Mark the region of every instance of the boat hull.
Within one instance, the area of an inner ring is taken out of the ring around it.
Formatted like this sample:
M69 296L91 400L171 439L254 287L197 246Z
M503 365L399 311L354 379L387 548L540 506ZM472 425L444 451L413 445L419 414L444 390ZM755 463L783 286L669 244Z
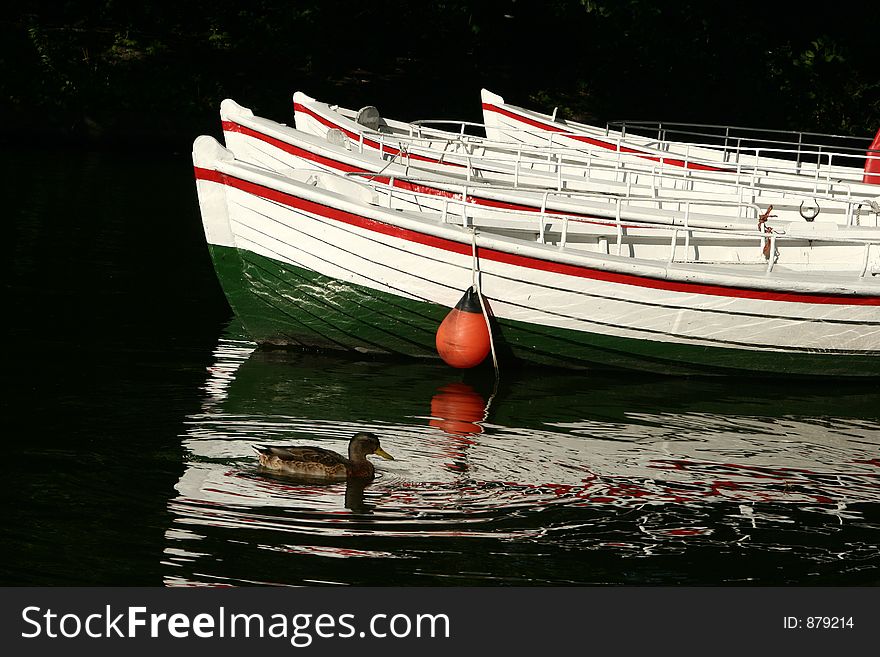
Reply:
M436 359L435 333L450 307L406 298L318 274L313 271L237 248L212 245L210 249L216 272L231 306L255 342L267 345L348 352L354 355L381 355ZM880 374L876 357L837 354L772 352L743 349L718 349L548 327L496 317L494 331L502 360L576 369L611 367L674 374L707 374L716 375L759 372L770 374L859 376Z
M877 374L880 296L870 280L830 286L824 274L803 279L693 268L626 257L572 252L549 245L475 232L424 213L406 213L371 205L362 186L326 173L299 172L299 178L279 175L235 161L220 145L197 141L194 157L198 192L207 241L231 305L257 342L436 359L435 331L477 273L495 325L496 344L500 358L579 368L597 364L680 373L698 371L760 371L791 374ZM336 193L325 184L350 186Z

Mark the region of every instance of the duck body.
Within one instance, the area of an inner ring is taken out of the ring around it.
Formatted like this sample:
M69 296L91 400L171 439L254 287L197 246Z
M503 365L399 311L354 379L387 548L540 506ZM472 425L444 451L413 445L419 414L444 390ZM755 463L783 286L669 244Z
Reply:
M394 459L380 447L378 438L372 434L364 432L355 435L349 443L348 458L332 450L309 446L253 446L259 456L260 465L266 468L297 476L328 481L342 481L353 478L360 479L372 479L375 475L374 465L365 457L369 454L375 454L387 459Z
M364 460L365 467L358 468L351 460L331 450L315 447L293 446L261 446L254 448L258 450L260 465L268 469L277 470L306 477L341 481L353 477L374 477L374 467L368 460Z

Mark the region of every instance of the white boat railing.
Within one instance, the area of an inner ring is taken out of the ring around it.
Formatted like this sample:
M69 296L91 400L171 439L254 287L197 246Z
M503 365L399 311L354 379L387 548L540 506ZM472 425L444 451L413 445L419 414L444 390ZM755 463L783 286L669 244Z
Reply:
M557 245L561 250L567 246L571 222L594 223L598 220L615 230L616 256L623 256L624 238L627 230L639 228L658 229L671 231L668 263L685 262L689 264L701 264L699 260L676 260L680 233L684 233L683 249L687 254L695 235L757 240L765 260L752 262L743 261L736 264L752 265L766 263L766 273L771 273L778 261L780 241L810 242L810 249L822 244L843 244L864 248L858 279L878 273L870 269L871 255L875 252L880 261L880 237L842 236L827 231L807 235L788 232L784 229L768 227L763 221L756 221L756 229L709 226L704 221L695 226L691 221L693 207L747 205L757 218L762 216L762 208L753 204L741 204L729 201L713 201L686 199L672 199L684 205L684 210L669 213L665 219L650 220L633 217L627 211L630 204L651 199L640 196L564 192L566 200L574 195L601 201L613 206L613 217L594 217L548 209L548 202L552 195L562 194L555 190L543 191L540 210L533 211L477 206L473 202L473 193L489 186L471 187L464 185L454 192L449 192L456 186L444 185L443 196L420 190L438 184L434 180L416 177L390 176L388 183L374 180L376 174L364 172L345 173L348 178L357 178L376 192L387 196L387 208L392 208L395 195L400 199L422 198L442 201L442 208L434 213L439 223L455 223L469 229L479 228L475 210L479 210L482 218L491 213L499 213L512 229L514 223L511 219L523 219L526 224L536 222L537 242L546 244L548 220L562 222ZM408 182L411 188L401 189L394 185L395 181ZM451 221L449 217L458 217L457 221Z
M666 148L627 141L623 135L608 136L607 147L597 147L580 140L575 145L570 142L581 137L595 139L599 137L569 132L557 132L535 133L524 129L499 128L503 132L523 132L532 136L546 139L545 147L553 148L563 146L567 151L582 152L589 151L592 156L606 156L613 153L618 160L625 158L634 164L639 160L655 161L671 169L682 169L689 175L704 175L707 170L712 173L759 176L772 175L808 176L812 178L817 188L821 182L828 186L844 175L854 182L861 182L866 159L880 159L880 153L866 155L866 151L849 153L824 149L821 145L810 151L799 148L777 148L756 146L750 147L728 148L721 159L717 160L701 155L699 151L707 149L717 150L716 145L705 143L674 143L678 150L672 150L666 142Z
M782 146L796 149L798 156L802 150L823 150L829 147L844 153L848 152L863 156L869 151L872 139L868 137L815 132L773 129L717 124L637 120L617 120L606 123L605 133L620 132L624 137L630 132L637 137L646 138L640 131L650 134L656 138L658 147L667 149L678 144L700 142L725 153L738 151L744 143L751 144ZM676 138L672 135L680 135L685 138Z
M359 133L358 143L360 152L364 152L364 139L379 140L381 155L389 147L395 150L408 150L421 154L435 155L438 149L445 153L454 144L466 150L455 155L488 159L486 155L475 155L466 149L478 148L508 156L497 160L506 161L515 155L514 160L522 166L544 158L548 163L584 167L583 163L562 158L571 158L573 153L585 157L588 164L598 166L605 164L618 169L628 168L638 170L650 169L654 171L659 164L664 174L682 177L695 177L695 171L689 168L679 171L681 167L669 168L663 166L672 161L695 165L717 165L717 162L691 157L687 154L656 154L655 164L647 164L636 154L627 152L628 145L618 139L613 150L585 144L575 147L564 145L555 139L562 133L548 133L547 145L528 145L497 141L465 135L466 139L460 139L460 135L442 136L436 134L415 132L409 135L394 133L373 132L364 130ZM747 184L757 185L757 179L764 174L780 174L799 175L786 168L761 167L758 161L747 166L739 162L737 167L712 172L722 174L735 174L740 177L748 176ZM834 185L848 184L825 178L826 192ZM821 178L814 174L814 193L823 193L817 188ZM778 150L772 153L783 153Z
M706 184L714 188L707 193L736 195L740 202L756 202L763 195L778 193L797 194L818 202L845 204L846 224L851 226L862 216L854 211L854 205L870 203L869 199L855 196L850 183L814 176L810 187L786 188L783 183L804 183L805 177L765 180L767 172L753 164L747 174L740 164L735 180L698 177L689 169L663 166L663 159L650 165L618 158L609 160L606 152L594 148L578 149L585 159L571 161L572 150L568 148L514 145L486 140L478 142L426 136L408 138L401 135L362 131L357 142L359 153L365 153L365 139L378 143L379 157L398 161L411 169L422 166L413 157L431 157L440 163L456 164L463 168L467 182L480 180L491 174L508 175L512 177L510 184L514 189L533 188L538 182L533 177L536 172L555 176L553 183L557 191L566 191L566 183L585 180L632 185L632 176L648 177L652 196L659 198L671 188L663 182L671 184L672 190L697 191L695 185ZM548 187L551 181L548 176L541 182ZM606 180L601 175L610 173L615 177ZM529 184L523 184L521 178L529 176ZM875 226L880 224L875 212ZM644 181L636 184L646 186Z
M719 173L758 173L796 175L813 175L817 183L822 179L827 185L835 176L846 175L860 181L867 159L880 159L880 151L869 151L870 139L863 148L851 147L834 147L831 151L827 144L814 143L752 140L763 145L745 145L741 136L735 144L726 141L723 146L707 141L674 141L661 138L655 143L640 143L627 140L625 130L613 135L608 127L603 138L609 147L592 147L596 155L611 153L632 159L657 158L663 166L673 162L689 170L693 167L707 167L719 169ZM465 133L467 127L487 129L484 123L449 120L419 120L411 123L408 136L426 139L446 139L458 134L478 144L484 137ZM599 139L599 134L548 131L544 132L504 126L495 129L505 133L547 138L546 147L580 151L591 146L586 143L570 144L571 140L580 137ZM706 149L720 153L720 159L712 159L698 152ZM446 125L455 127L455 131L433 130L430 125ZM818 133L793 133L800 135L835 136ZM494 142L499 145L511 143Z
M693 207L735 207L741 210L738 219L757 221L764 211L755 202L736 200L708 199L670 196L659 198L652 195L640 194L631 190L623 193L573 190L567 189L537 189L531 188L524 191L540 195L541 200L539 213L546 213L550 201L555 198L564 201L590 200L597 201L619 200L624 203L644 205L638 207L670 212L678 211L663 207L664 204L686 205L685 220ZM437 181L433 179L414 176L388 176L388 182L374 180L379 174L367 172L351 172L344 175L351 177L360 178L371 184L382 188L393 187L395 181L408 183L424 188L432 188L444 194L454 194L465 200L480 192L510 192L509 186L477 182L472 186ZM429 192L423 192L404 190L408 194L417 194L421 196L437 196ZM532 216L532 211L515 211ZM577 217L577 210L568 213Z
M738 161L745 158L760 157L760 153L775 152L786 155L784 159L791 160L796 172L812 158L818 166L830 151L833 165L851 171L850 175L862 175L866 159L880 159L880 151L870 150L872 139L865 137L741 127L667 122L651 122L617 121L607 123L605 129L581 124L560 124L560 131L537 132L533 129L512 127L508 125L492 126L496 130L515 135L539 136L546 134L551 144L556 137L605 139L609 145L637 150L651 149L687 154L687 163L708 165ZM682 130L690 138L681 140L669 139L670 126L690 126L723 131L719 134L692 130ZM657 132L656 142L647 142L645 136L634 132L636 139L628 138L627 127L650 127ZM788 138L764 139L734 133L733 130L792 136ZM719 160L692 154L701 150L721 153ZM824 139L826 144L817 140L805 141L804 136ZM706 139L723 140L721 144ZM620 130L612 130L612 126L619 126ZM853 145L840 144L844 140ZM642 155L651 155L650 151Z
M562 131L539 131L502 124L492 128L509 135L529 135L530 139L546 138L546 145L551 148L562 147L571 152L582 154L589 143L571 141L586 137L605 141L604 146L590 149L586 157L607 158L611 152L618 160L627 159L626 167L635 167L651 161L671 170L684 168L686 177L733 176L735 184L772 185L773 181L759 180L766 177L791 176L813 182L811 193L835 194L833 189L842 179L863 186L866 157L873 159L874 155L866 154L867 148L841 146L839 142L850 138L843 135L695 124L659 122L655 125L660 132L656 149L642 140L628 140L625 128L612 136L609 123L605 128L574 123L558 125ZM387 120L382 127L374 132L364 125L357 126L361 136L366 131L375 138L401 138L456 141L462 149L468 144L481 147L489 145L483 136L467 134L468 129L487 129L486 123L447 119L426 119L410 122ZM692 137L713 136L708 130L721 130L727 137L719 158L705 153L719 153L719 145L703 138L698 141L677 142L664 138L673 126L699 126L691 131ZM734 131L750 131L756 133L783 136L776 139L752 139L752 145L746 144L747 138ZM329 105L330 110L350 120L357 122L353 112ZM819 143L815 137L837 142L831 145ZM543 120L555 121L555 109L552 117L540 115ZM630 121L625 123L630 126L650 123ZM495 142L500 148L503 143L509 148L512 142ZM777 143L792 146L788 148L773 147ZM710 173L691 169L709 169ZM866 138L852 138L860 142Z
M417 120L410 123L410 136L419 137L432 134L439 136L450 134L456 134L462 137L470 137L480 139L485 139L485 135L471 135L466 132L466 128L476 128L485 131L486 127L484 123L449 119L426 119L422 120ZM455 130L435 130L429 126L436 125L442 126L446 125L455 127ZM423 127L429 129L423 133L421 129Z

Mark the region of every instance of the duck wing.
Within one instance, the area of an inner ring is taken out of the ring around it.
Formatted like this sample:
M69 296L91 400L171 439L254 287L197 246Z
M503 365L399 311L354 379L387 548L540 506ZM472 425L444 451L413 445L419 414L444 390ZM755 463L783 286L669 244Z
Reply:
M304 446L253 446L259 453L269 457L275 457L282 461L319 464L330 467L349 464L349 459L334 451L318 447Z

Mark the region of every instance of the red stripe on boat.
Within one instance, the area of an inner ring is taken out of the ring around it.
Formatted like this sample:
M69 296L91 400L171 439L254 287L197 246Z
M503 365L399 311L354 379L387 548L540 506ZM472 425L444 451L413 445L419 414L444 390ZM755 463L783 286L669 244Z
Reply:
M222 127L225 132L234 132L258 139L295 156L332 167L345 172L362 172L366 170L351 166L345 163L323 157L279 139L270 136L263 133L230 121L222 121Z
M743 298L772 301L841 305L880 306L880 297L781 292L707 284L670 281L629 274L615 273L583 266L554 262L528 256L522 256L483 247L479 250L481 257L510 265L576 277L660 290L715 296ZM215 170L195 167L195 179L210 181L239 189L245 192L356 227L447 251L471 256L471 245L399 227L312 201L256 183L244 180Z
M683 167L688 169L710 171L730 171L727 169L685 161L680 159L654 156L630 147L622 146L609 142L574 133L556 125L527 117L498 106L483 102L482 109L491 111L542 130L562 134L567 138L585 143L616 152L633 154L640 158L660 163Z

